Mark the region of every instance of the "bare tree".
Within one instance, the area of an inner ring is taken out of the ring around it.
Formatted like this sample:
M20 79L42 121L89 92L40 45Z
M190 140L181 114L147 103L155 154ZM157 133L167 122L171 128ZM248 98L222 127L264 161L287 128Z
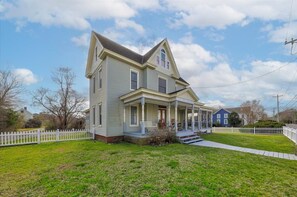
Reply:
M66 67L59 67L56 71L52 73L52 81L58 86L57 90L53 91L45 88L41 88L37 90L33 96L33 105L40 106L53 115L57 118L59 128L64 129L69 127L74 118L78 117L81 113L85 106L85 97L83 96L73 89L75 75L70 68Z
M6 71L0 70L0 109L7 109L15 107L19 101L20 101L19 96L23 89L23 85L11 71Z
M241 104L241 112L247 115L247 120L248 124L250 124L254 123L259 120L267 117L266 113L264 111L264 107L260 104L260 100L254 100L250 101L247 101Z

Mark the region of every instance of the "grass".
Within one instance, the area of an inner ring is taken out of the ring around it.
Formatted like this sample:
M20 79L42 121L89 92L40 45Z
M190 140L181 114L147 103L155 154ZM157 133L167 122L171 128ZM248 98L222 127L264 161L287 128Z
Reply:
M293 161L226 150L176 144L158 147L140 146L125 143L117 144L105 144L100 142L86 141L74 141L70 142L50 143L34 145L0 148L0 192L1 196L228 196L294 196L297 192L297 162Z
M296 150L296 148L295 144L286 137L285 136L280 134L268 135L253 134L235 133L213 133L211 134L203 135L202 137L203 139L231 145L237 146L257 149L277 152L290 153L294 154Z

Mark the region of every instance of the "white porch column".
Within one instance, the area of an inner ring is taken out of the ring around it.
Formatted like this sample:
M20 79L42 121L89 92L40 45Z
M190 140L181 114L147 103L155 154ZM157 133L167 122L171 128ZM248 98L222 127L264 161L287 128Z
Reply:
M194 131L195 122L194 121L194 105L192 105L192 131Z
M124 104L123 111L123 131L126 132L126 107Z
M168 124L168 127L171 127L171 113L170 115L171 111L170 113L171 104L169 102L167 109L167 111L168 115L167 113L168 122L167 120Z
M208 121L209 121L208 118L208 111L206 111L206 128L208 129L209 126Z
M187 113L188 109L186 105L185 112L185 128L186 132L188 128L188 118Z
M178 101L175 101L175 128L176 134L178 130L177 125L178 127L177 120L177 111L178 105Z
M211 128L214 126L213 125L213 111L211 111ZM212 128L211 130L211 134L212 132Z
M201 128L201 110L202 109L198 108L198 130L202 129Z
M145 134L145 130L144 117L144 111L145 99L143 96L141 99L141 107L142 113L141 128L141 133L144 134Z

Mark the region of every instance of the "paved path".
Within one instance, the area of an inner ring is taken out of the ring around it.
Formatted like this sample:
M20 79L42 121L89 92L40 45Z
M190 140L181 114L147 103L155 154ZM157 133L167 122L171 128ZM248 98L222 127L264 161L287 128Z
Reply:
M244 152L261 155L266 156L279 158L291 160L297 160L297 156L293 154L281 153L277 152L273 152L269 151L261 150L246 148L235 146L228 145L220 143L209 141L204 140L199 142L193 143L190 145L194 145L208 147L218 148L232 150L243 152Z

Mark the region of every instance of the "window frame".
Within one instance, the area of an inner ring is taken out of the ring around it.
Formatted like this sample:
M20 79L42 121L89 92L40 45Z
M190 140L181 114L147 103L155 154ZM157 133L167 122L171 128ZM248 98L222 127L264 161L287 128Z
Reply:
M99 68L98 73L98 88L99 90L102 89L102 68Z
M139 71L132 69L130 69L130 90L137 90L139 87ZM136 89L132 89L132 72L136 73L137 74L137 78Z
M228 118L228 113L224 113L224 118Z
M98 124L101 128L102 124L102 103L99 103L98 106Z
M95 73L92 80L93 82L92 81L93 88L93 94L97 93L96 92L96 76Z
M160 51L160 62L162 67L165 68L166 68L166 61L167 63L166 59L167 60L166 56L166 52L165 49L162 48ZM164 55L164 64L163 66L163 62L162 55Z
M131 105L130 108L130 127L138 127L139 125L139 109L138 105ZM136 124L132 124L132 107L136 107Z
M163 93L164 93L164 92L160 92L160 79L161 79L165 80L165 94L167 94L167 85L168 87L167 79L163 77L159 76L158 77L158 92Z
M220 119L221 118L221 114L217 114L217 119Z
M98 56L97 58L98 54L98 49L96 45L95 50L95 60L98 61Z
M224 124L227 125L228 125L228 119L224 119Z
M94 127L96 124L96 107L94 106L91 108L93 109L92 114L93 118L92 116L93 120L92 121Z

